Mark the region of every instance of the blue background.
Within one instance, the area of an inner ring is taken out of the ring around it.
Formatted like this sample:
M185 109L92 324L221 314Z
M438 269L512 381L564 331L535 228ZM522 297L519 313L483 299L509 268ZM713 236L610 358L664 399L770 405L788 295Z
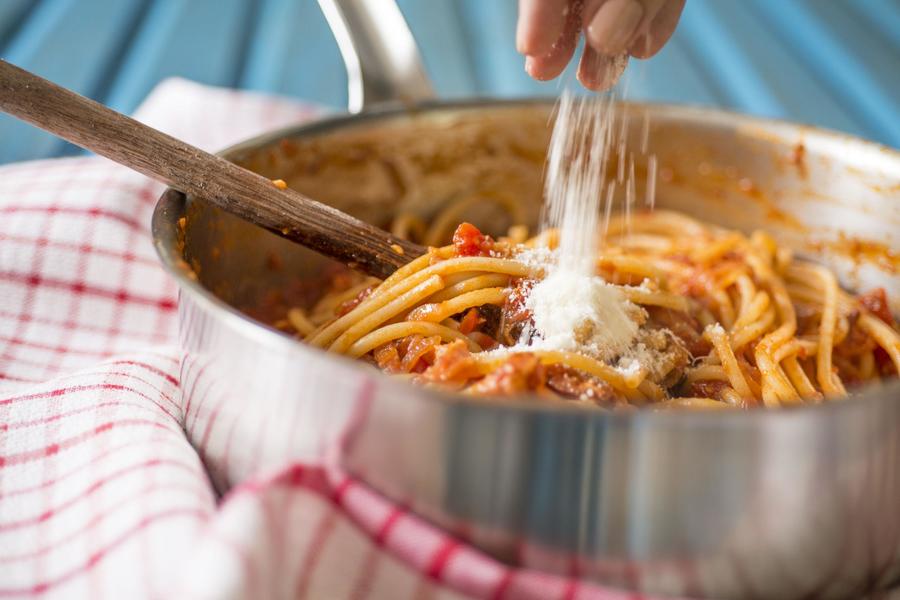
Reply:
M275 92L339 107L346 102L345 73L336 47L315 0L0 0L0 56L122 111L132 111L160 79L176 75L211 84ZM900 0L689 0L677 33L660 55L648 61L633 61L629 73L629 98L710 105L830 127L900 147ZM522 58L514 51L515 0L402 0L398 1L422 49L426 65L438 91L443 97L557 95L558 83L535 83L524 74ZM77 152L75 148L0 114L0 163Z

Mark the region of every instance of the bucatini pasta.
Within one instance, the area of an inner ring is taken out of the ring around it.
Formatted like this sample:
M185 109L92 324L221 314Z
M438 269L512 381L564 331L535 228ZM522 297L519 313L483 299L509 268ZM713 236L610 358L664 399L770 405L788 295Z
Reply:
M639 308L633 313L639 330L633 350L603 361L587 353L528 345L530 315L525 301L532 285L546 275L543 266L525 258L542 246L551 257L558 240L554 230L529 239L525 226L512 227L508 236L493 240L466 222L453 230L449 218L435 218L432 226L406 215L396 221L398 231L423 241L453 237L450 245L433 247L383 281L345 272L332 280L329 291L310 306L292 308L280 325L312 345L369 362L380 369L424 385L438 385L474 395L527 395L579 401L606 407L648 406L677 408L772 407L844 397L853 387L896 375L900 366L900 337L882 289L856 296L840 288L834 274L823 266L795 258L763 231L745 235L672 212L652 211L611 220L595 261L596 275L621 290L623 297Z

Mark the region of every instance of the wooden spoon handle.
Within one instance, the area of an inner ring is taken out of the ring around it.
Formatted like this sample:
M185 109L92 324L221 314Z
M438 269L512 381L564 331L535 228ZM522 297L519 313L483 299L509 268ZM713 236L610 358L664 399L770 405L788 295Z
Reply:
M187 193L207 199L222 209L371 275L382 278L426 251L422 246L397 238L380 229L294 191L279 189L268 179L190 145L0 59L0 109L62 138Z

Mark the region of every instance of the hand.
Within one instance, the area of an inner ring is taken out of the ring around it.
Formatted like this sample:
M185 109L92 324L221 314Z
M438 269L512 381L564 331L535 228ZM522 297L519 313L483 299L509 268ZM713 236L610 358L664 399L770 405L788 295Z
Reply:
M572 58L581 30L585 33L586 43L578 68L578 79L585 87L595 90L607 89L615 84L625 67L628 55L638 58L648 58L657 53L672 35L686 0L519 0L519 16L516 42L518 51L526 56L525 67L529 75L539 80L549 80L558 76Z

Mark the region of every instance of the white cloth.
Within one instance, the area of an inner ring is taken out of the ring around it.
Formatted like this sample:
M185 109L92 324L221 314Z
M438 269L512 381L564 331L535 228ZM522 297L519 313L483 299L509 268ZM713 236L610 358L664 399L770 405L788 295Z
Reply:
M149 235L150 215L163 186L97 157L75 157L0 167L0 597L101 598L461 598L637 598L630 594L503 565L425 523L349 478L334 482L320 465L293 465L278 473L260 474L218 499L185 427L179 382L180 353L176 346L176 288L158 264ZM181 80L161 83L136 114L140 120L206 149L215 150L260 132L315 117L317 108L261 95L209 88Z

